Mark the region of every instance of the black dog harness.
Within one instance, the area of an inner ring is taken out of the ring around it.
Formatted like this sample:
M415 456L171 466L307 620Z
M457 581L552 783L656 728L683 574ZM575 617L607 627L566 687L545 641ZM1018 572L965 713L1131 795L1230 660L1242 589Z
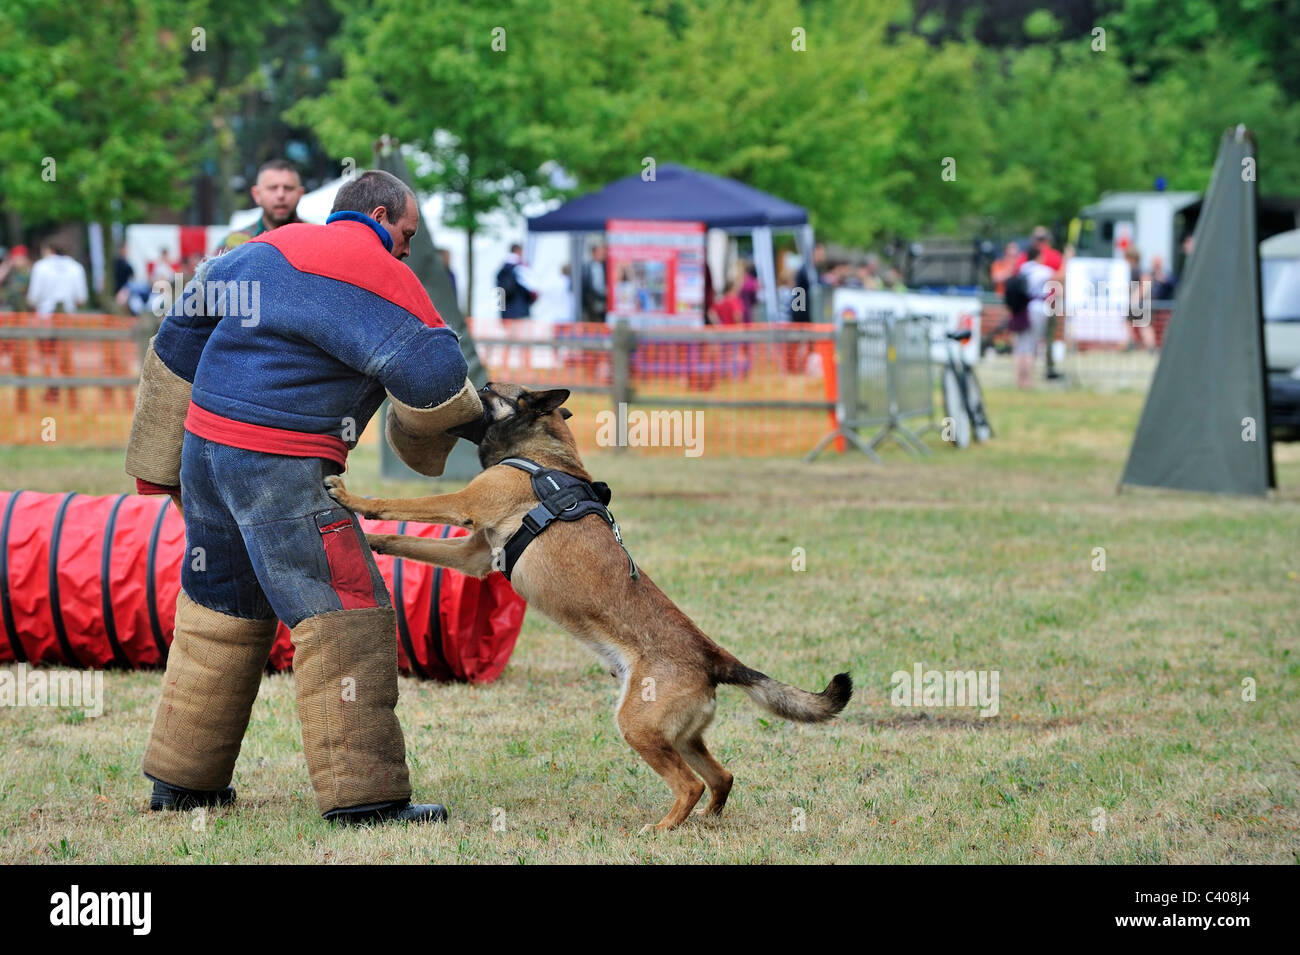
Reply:
M608 507L613 494L605 482L589 483L566 472L545 468L530 459L511 457L497 462L529 473L533 491L539 502L524 518L521 526L506 543L502 551L494 556L494 566L509 579L517 561L529 544L556 520L573 521L595 513L610 526L618 543L628 558L630 579L638 579L639 571L623 543L619 527Z

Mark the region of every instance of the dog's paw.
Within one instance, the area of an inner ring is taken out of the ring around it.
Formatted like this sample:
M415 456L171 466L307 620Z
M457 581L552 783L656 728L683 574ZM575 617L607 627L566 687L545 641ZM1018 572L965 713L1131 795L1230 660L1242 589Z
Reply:
M341 502L349 496L341 476L337 475L329 475L324 478L324 486L331 497L335 500Z

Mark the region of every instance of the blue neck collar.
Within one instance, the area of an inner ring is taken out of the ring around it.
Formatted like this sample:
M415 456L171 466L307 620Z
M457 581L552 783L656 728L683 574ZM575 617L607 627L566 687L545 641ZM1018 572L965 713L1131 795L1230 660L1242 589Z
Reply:
M353 211L338 211L329 215L325 224L329 224L338 221L352 221L359 222L369 227L377 235L387 251L391 254L393 249L393 241L391 236L376 220L365 214Z

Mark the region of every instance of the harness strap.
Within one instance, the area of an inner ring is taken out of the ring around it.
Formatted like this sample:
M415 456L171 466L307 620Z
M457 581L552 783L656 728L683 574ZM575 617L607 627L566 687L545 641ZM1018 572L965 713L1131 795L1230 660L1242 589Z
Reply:
M503 549L503 560L496 565L509 580L516 563L531 542L556 520L573 521L595 513L609 525L629 561L629 577L634 580L639 578L639 571L624 544L616 521L607 506L613 495L607 485L602 482L590 483L565 472L545 468L527 458L511 457L497 462L530 473L533 492L540 502L526 514L519 529L510 538Z

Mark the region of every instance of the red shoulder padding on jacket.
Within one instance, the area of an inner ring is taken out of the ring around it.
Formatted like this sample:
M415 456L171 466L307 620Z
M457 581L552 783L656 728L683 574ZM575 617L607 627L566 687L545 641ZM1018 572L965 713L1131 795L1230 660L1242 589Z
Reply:
M365 289L406 310L430 327L443 327L444 323L434 308L424 288L410 269L386 251L369 227L359 222L338 221L326 226L299 223L286 225L249 241L270 244L283 254L292 267L300 271L344 282Z

